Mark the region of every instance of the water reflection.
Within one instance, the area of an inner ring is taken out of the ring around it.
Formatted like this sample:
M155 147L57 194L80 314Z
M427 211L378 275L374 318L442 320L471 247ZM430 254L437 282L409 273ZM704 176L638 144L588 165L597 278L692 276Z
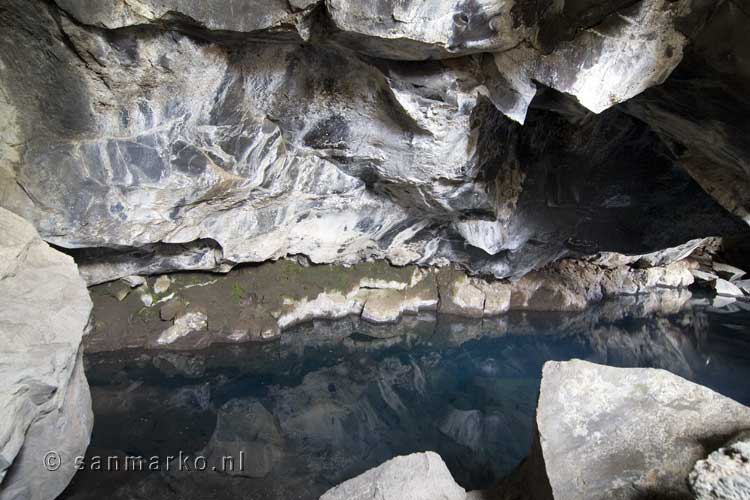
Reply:
M416 317L396 325L375 327L352 319L334 322L316 322L286 333L278 343L216 346L200 351L135 351L94 354L87 357L87 372L92 389L96 421L90 455L168 456L181 452L206 456L213 465L223 456L245 454L243 472L81 472L67 491L65 498L225 498L268 499L315 498L326 489L396 455L431 449L442 455L458 482L468 489L487 487L510 470L528 453L541 370L544 361L579 358L615 366L660 367L712 388L747 405L750 401L750 389L745 382L750 374L750 314L743 309L724 310L696 307L666 312L659 297L610 301L578 314L515 314L489 321L468 321L447 317Z

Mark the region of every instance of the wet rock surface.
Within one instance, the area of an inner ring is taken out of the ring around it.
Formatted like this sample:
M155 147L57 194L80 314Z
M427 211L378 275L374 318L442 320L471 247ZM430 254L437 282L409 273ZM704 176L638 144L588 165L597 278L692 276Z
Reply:
M206 347L201 350L142 350L91 353L85 358L98 422L88 460L96 456L160 455L209 453L214 458L254 449L253 461L246 454L245 473L213 471L174 471L118 473L86 470L79 474L63 498L128 498L138 494L156 498L317 498L329 489L399 455L428 451L439 453L457 483L467 491L489 488L512 470L527 455L532 443L535 411L542 367L546 361L576 358L623 367L657 367L707 386L745 404L750 403L747 387L747 335L733 327L747 324L747 314L701 306L664 313L663 299L630 296L609 300L576 313L513 312L497 318L461 319L444 315L408 317L395 325L371 324L353 316L335 322L313 321L288 329L275 342ZM140 425L126 425L136 417Z
M730 1L714 6L692 0L597 3L583 0L551 8L546 2L375 2L344 0L275 2L119 1L60 0L55 2L8 0L1 11L0 146L0 204L32 221L44 239L74 252L90 284L132 275L181 270L227 270L237 264L304 255L314 263L347 264L381 258L397 265L456 263L476 273L516 278L566 256L593 255L603 250L638 256L678 246L700 237L746 234L743 186L748 177L744 144L746 63L740 32L745 12ZM728 51L737 55L728 63L720 56Z
M83 369L82 337L89 318L92 305L85 286L72 259L45 244L29 223L0 207L0 295L2 302L0 309L0 500L48 500L57 496L64 490L76 471L73 465L74 457L83 455L89 442L93 421L89 388Z

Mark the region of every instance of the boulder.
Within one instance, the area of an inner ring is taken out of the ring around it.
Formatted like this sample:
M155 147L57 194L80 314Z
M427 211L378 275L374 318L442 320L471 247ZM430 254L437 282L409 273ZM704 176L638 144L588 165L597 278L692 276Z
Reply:
M709 283L714 281L718 279L718 275L705 271L697 269L691 270L691 272L696 282L703 283Z
M161 295L165 294L168 291L171 284L171 281L170 277L166 275L162 275L157 278L154 283L153 286L154 293Z
M456 483L439 455L428 451L394 458L375 468L368 471L329 490L321 496L321 500L465 500L466 491Z
M745 500L750 499L750 432L744 432L716 451L712 453L705 459L698 461L689 476L690 487L695 496L696 500Z
M81 342L92 307L88 292L72 258L53 249L43 242L29 223L0 207L0 295L3 303L0 309L0 500L52 500L63 491L75 473L74 458L83 455L89 442L93 421L89 389L83 369Z
M732 266L728 264L720 263L713 263L713 270L721 277L729 281L733 282L738 280L745 276L746 272L736 267Z
M732 283L723 279L719 278L711 282L717 294L723 296L735 297L739 297L743 296L742 290Z
M147 285L147 279L142 276L134 275L122 277L122 281L126 283L130 288L136 288L140 286Z
M536 443L521 475L533 483L534 498L553 498L557 500L672 498L690 498L686 479L696 461L704 457L714 443L750 427L750 408L663 370L634 368L616 368L574 359L568 362L547 362L544 366L536 417Z

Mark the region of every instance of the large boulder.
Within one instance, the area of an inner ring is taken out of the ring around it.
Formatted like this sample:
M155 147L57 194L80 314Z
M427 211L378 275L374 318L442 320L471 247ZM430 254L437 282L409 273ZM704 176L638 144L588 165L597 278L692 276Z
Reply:
M3 303L0 309L0 500L50 500L61 493L75 473L74 458L83 455L89 442L93 421L89 388L83 371L81 341L92 306L86 287L72 259L47 246L28 222L0 207L0 295Z
M559 500L669 498L690 498L687 479L694 464L730 436L750 427L750 408L663 370L653 369L628 369L603 366L579 360L566 362L547 362L544 367L536 418L537 436L529 459L521 469L521 480L517 484L533 484L523 496L533 498L552 498Z
M394 458L375 468L370 470L331 489L321 496L322 500L464 500L466 495L465 490L456 484L447 467L438 454L431 452L425 452Z

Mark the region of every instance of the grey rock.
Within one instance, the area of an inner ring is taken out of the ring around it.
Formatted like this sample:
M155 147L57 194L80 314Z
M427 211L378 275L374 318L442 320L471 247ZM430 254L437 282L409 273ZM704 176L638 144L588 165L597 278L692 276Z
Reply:
M161 345L172 344L185 337L193 333L206 329L208 325L208 319L205 311L195 307L191 307L175 318L173 325L162 332L160 336L156 339L156 344Z
M322 495L320 500L464 500L466 493L454 480L442 459L434 451L393 458L385 463L333 488Z
M88 445L93 423L90 394L83 368L81 342L89 317L92 305L85 286L72 259L45 244L28 222L0 207L0 233L4 235L0 247L0 292L4 304L0 311L0 433L3 437L0 443L0 500L23 498L34 500L50 500L62 492L75 473L74 458L83 455ZM47 463L51 468L45 468L44 458L52 456Z
M744 30L750 20L750 13L745 6L734 2L711 5L711 15L698 16L704 21L692 27L685 25L683 31L690 40L689 50L685 52L683 62L663 85L651 88L625 104L626 110L648 123L666 139L683 146L678 161L701 185L708 192L727 209L746 222L750 224L750 144L744 139L750 131L746 117L750 107L745 90L750 82L750 50L744 42Z
M607 498L634 499L649 496L682 498L689 495L686 478L696 461L705 456L707 444L721 436L732 435L750 426L750 409L699 385L694 384L668 372L655 369L628 369L608 367L578 360L567 362L547 362L544 367L536 418L538 441L528 462L538 468L527 467L527 474L540 474L538 467L543 467L540 477L546 477L547 497L557 500L574 499L578 500Z
M717 294L722 296L737 297L742 297L743 295L742 290L730 282L720 278L718 278L713 282L713 286Z
M137 290L137 292L140 300L145 307L150 307L155 304L154 297L147 287L143 286Z
M710 283L718 279L718 275L708 272L697 269L691 270L691 272L696 281L704 283Z
M690 487L695 496L696 500L745 500L750 499L750 432L745 432L736 437L720 449L712 453L705 459L698 461L689 476Z
M500 3L484 0L451 3L438 0L391 2L372 2L365 0L326 0L325 4L334 26L333 40L353 47L357 50L379 57L412 60L442 58L475 52L505 50L512 48L531 35L531 27L519 26L518 17L514 15L515 2Z
M718 295L709 301L711 309L717 312L724 312L737 303L736 297Z
M181 313L185 311L186 305L181 299L172 299L163 304L160 309L160 319L163 321L172 321Z
M746 272L734 266L728 264L715 262L713 264L713 268L716 273L723 278L729 281L733 282L738 280L746 275Z
M276 37L280 36L279 31L290 31L286 36L297 35L295 25L301 22L306 9L315 5L316 0L296 0L289 2L278 0L265 1L261 0L230 0L220 5L200 0L139 0L135 1L113 0L55 0L60 7L83 23L114 29L149 23L180 24L186 21L197 23L211 31L259 32L268 31L276 31ZM272 32L267 37L272 38Z
M120 301L121 301L125 300L130 293L130 289L128 288L121 288L115 292L115 297Z
M662 0L649 0L623 10L626 2L565 4L561 11L512 2L409 2L321 1L216 3L185 0L87 1L29 2L8 0L0 16L3 71L0 75L0 159L0 204L32 221L45 239L74 253L91 285L134 274L155 274L183 269L227 271L236 264L301 255L313 263L350 263L383 258L397 265L457 263L475 273L516 278L562 257L613 251L629 255L648 255L710 235L721 235L745 229L672 163L671 149L642 123L615 109L595 115L558 93L539 91L534 109L527 110L530 78L575 95L596 112L662 80L682 55L683 38L674 26L693 27L703 11L683 0L664 7ZM601 76L617 75L617 86Z
M691 14L694 4L689 1L670 2L664 1L641 2L629 8L612 13L595 26L582 30L573 40L559 44L552 53L546 54L533 47L521 44L511 50L498 52L494 57L498 72L506 77L511 87L520 97L521 104L505 113L523 124L529 104L537 91L532 80L576 97L581 104L595 113L599 113L648 89L663 82L682 59L682 50L688 41L677 27L677 20ZM653 54L653 57L644 57L644 53ZM579 70L584 60L586 66Z
M162 275L156 279L154 283L153 288L154 293L160 295L164 294L169 290L171 283L170 277L166 275Z
M127 276L122 278L122 281L132 288L136 288L143 285L147 285L147 280L142 276L133 275Z
M736 286L742 290L745 294L750 295L750 279L745 279L747 280L740 280L733 283Z

